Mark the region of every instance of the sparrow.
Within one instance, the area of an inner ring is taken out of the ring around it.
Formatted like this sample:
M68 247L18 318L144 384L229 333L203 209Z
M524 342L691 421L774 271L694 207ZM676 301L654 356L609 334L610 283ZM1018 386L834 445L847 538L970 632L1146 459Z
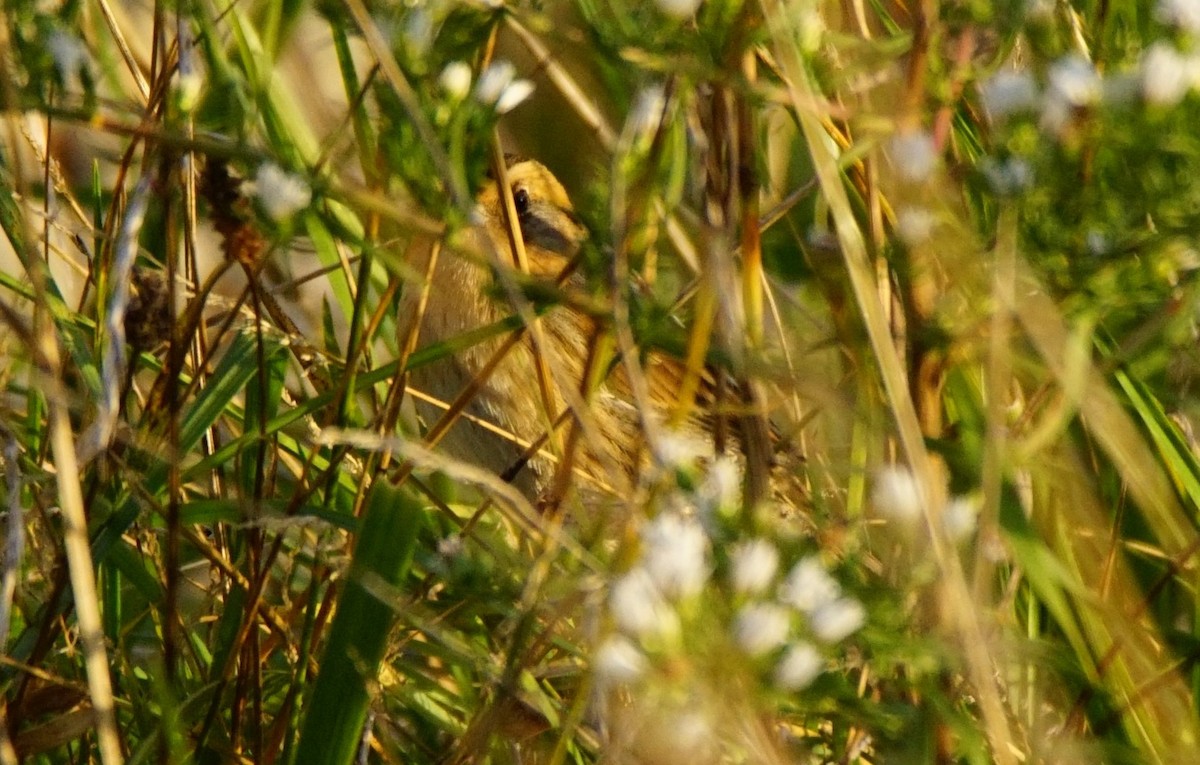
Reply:
M488 176L476 197L475 221L461 250L485 254L485 262L435 245L408 259L423 281L406 289L402 301L410 347L463 344L435 361L412 368L407 384L427 425L438 421L464 390L476 389L452 426L439 436L439 450L494 472L534 499L559 498L567 486L627 497L648 456L646 429L666 422L683 379L684 367L680 361L654 352L639 360L650 407L638 407L626 365L603 350L607 324L603 310L590 310L583 277L575 270L576 257L588 234L561 183L544 165L532 159L507 155L505 168ZM712 413L698 412L676 427L690 437L712 439ZM499 174L511 192L511 224ZM536 304L536 294L555 297L549 306ZM518 316L515 331L495 329ZM496 330L476 340L484 327Z

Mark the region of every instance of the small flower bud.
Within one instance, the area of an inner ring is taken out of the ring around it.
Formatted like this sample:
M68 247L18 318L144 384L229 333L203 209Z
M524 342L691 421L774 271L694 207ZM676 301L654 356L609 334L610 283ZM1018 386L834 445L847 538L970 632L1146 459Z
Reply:
M732 569L731 573L734 590L744 594L757 594L763 592L769 586L777 571L779 562L779 554L777 549L769 540L758 539L738 545L731 554Z
M906 523L913 523L921 517L924 504L921 488L915 477L907 468L896 466L887 466L877 473L872 493L872 503L876 511L883 517Z
M462 61L453 61L444 68L439 77L439 85L452 101L458 102L464 99L470 91L472 76L471 66Z
M797 691L807 687L824 671L826 660L815 647L808 643L800 643L790 647L778 664L774 673L775 683L784 690Z
M273 163L267 162L259 166L255 180L256 196L268 216L277 222L282 222L309 205L312 197L312 190L304 179L281 168Z
M695 14L703 0L656 0L656 3L662 12L670 16L681 19L685 19L689 18Z
M523 102L531 95L535 88L534 84L528 79L518 79L513 81L505 88L495 103L494 109L497 114L505 114L511 111Z
M865 609L859 601L847 597L834 600L823 605L810 615L810 623L814 636L826 643L836 643L857 631L865 624L866 614Z
M908 182L922 182L930 176L937 164L939 157L932 136L922 131L912 131L895 135L890 144L890 156L900 178Z
M736 618L734 626L734 637L739 647L751 656L760 656L777 648L786 642L789 629L789 612L781 606L771 603L755 603L742 608Z
M840 585L832 578L818 559L813 555L800 560L792 569L780 589L779 597L784 602L807 614L838 598L841 593Z
M629 635L637 637L651 637L658 636L670 638L678 634L680 629L678 617L674 610L662 597L649 573L644 568L635 568L623 576L613 585L609 600L609 607L614 620L619 628Z
M647 525L643 533L643 559L645 568L657 589L668 598L677 599L687 598L698 594L706 582L709 574L708 554L709 540L703 528L695 518L672 512L667 512L660 515Z
M508 60L498 60L492 62L480 75L476 83L474 91L474 97L479 103L489 106L494 106L505 90L513 80L515 76L515 68Z
M633 682L646 671L648 664L646 657L631 641L621 636L614 636L607 639L596 651L593 661L593 666L598 679L602 684L609 683L617 684Z

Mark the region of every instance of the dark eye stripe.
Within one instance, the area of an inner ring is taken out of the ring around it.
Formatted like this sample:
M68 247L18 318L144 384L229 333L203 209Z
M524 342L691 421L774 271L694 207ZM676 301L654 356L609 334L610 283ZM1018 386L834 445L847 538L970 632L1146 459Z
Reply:
M574 242L549 221L539 217L532 213L521 215L520 222L522 237L526 243L532 244L560 254L569 254L574 247Z

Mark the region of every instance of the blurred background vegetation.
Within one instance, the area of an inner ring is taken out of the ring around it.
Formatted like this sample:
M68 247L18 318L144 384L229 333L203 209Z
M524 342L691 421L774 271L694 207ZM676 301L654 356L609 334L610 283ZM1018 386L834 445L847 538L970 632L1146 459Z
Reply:
M833 2L716 0L487 2L4 0L0 33L0 452L5 486L0 638L0 762L540 762L1079 762L1180 763L1200 760L1197 576L1197 234L1200 230L1200 1ZM405 253L435 238L452 245L472 223L472 198L500 149L540 159L564 182L590 232L581 264L596 305L638 346L710 363L763 390L775 430L799 454L771 500L752 507L732 462L697 457L706 447L663 431L633 493L601 511L576 495L559 516L540 515L536 502L430 448L406 395L403 370L453 354L480 336L406 349L399 305L420 282Z

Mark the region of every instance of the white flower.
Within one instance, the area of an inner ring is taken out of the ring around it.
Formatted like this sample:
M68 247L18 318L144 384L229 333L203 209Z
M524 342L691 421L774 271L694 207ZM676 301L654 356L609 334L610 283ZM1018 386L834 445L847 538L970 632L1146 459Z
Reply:
M801 51L807 54L815 53L819 48L827 28L818 3L812 2L795 11L798 44Z
M732 584L736 592L746 594L759 594L767 588L775 576L779 562L779 553L774 544L764 539L756 539L738 545L731 553L731 572Z
M666 14L674 17L683 19L690 18L696 11L703 0L655 0L658 7Z
M454 558L463 554L465 547L462 536L456 534L452 534L438 541L437 546L437 551L439 555L445 558Z
M774 676L775 683L782 689L791 691L800 690L810 685L825 669L826 660L813 645L803 642L789 647L775 669Z
M713 453L711 445L700 437L680 431L662 429L655 432L651 438L654 455L660 464L669 469L689 468L699 459L712 459Z
M184 114L192 112L198 103L203 84L203 78L197 71L193 70L186 74L177 71L171 82L173 99L179 110Z
M1016 157L1010 157L1001 161L990 158L985 159L980 166L983 173L995 193L1004 196L1012 195L1025 190L1032 186L1034 178L1034 173L1032 168L1026 160Z
M665 91L662 85L657 83L641 89L635 97L634 104L626 121L626 130L633 136L637 138L648 138L657 132L664 118L666 105Z
M596 651L593 661L593 667L599 681L603 684L611 683L616 684L632 682L642 675L649 665L644 654L627 638L620 636L611 636Z
M1109 253L1112 249L1112 245L1109 239L1103 232L1094 229L1088 231L1085 238L1085 244L1087 252L1091 255L1096 256L1102 256Z
M1187 93L1191 86L1191 72L1187 61L1172 44L1164 41L1157 41L1146 50L1141 59L1140 68L1142 93L1147 103L1155 106L1170 107L1179 103Z
M1102 81L1091 63L1078 55L1070 55L1059 59L1051 66L1048 76L1048 86L1043 96L1041 124L1057 134L1067 126L1075 109L1091 105L1100 100L1103 92Z
M488 106L493 106L513 80L515 76L515 68L508 60L495 60L480 74L474 90L474 96L477 101Z
M650 575L645 569L639 567L633 569L623 576L613 585L609 600L609 608L617 626L627 634L640 637L664 636L671 637L678 634L680 628L677 614L663 598Z
M288 172L271 162L266 162L258 167L255 180L255 191L257 199L268 216L277 222L284 221L310 204L312 197L312 190L303 178Z
M958 542L964 541L974 533L977 525L978 508L975 502L966 497L956 497L948 502L942 514L942 526L947 536L951 541Z
M698 594L707 580L709 573L708 556L709 540L703 528L695 518L672 512L664 512L649 523L643 532L643 565L653 583L664 596L674 599L682 599Z
M1016 157L1010 157L1006 163L1004 171L1010 187L1017 190L1023 190L1032 187L1034 180L1034 169L1026 160Z
M737 460L730 455L723 455L711 463L704 481L698 492L701 498L715 508L729 510L737 507L741 496L742 472Z
M1200 0L1159 0L1155 10L1155 18L1162 23L1176 27L1187 32L1194 33L1200 32Z
M923 207L904 206L897 211L896 231L901 241L910 246L921 244L929 239L936 225L937 221L933 213Z
M1186 272L1195 271L1200 268L1200 253L1191 246L1181 242L1177 242L1167 250L1170 261L1176 269Z
M865 609L860 602L853 598L845 597L828 602L817 608L809 617L810 625L815 637L826 643L836 643L860 629L865 624L866 614Z
M1097 102L1101 94L1101 80L1093 65L1081 56L1069 55L1061 58L1052 65L1048 74L1048 94L1062 99L1072 106L1084 106Z
M1037 103L1037 87L1032 77L1026 72L1016 72L1008 71L999 73L983 84L980 89L983 105L993 120L1001 120L1012 114L1035 110Z
M419 6L413 8L406 16L403 34L408 51L413 57L423 57L428 51L433 40L433 19L425 8Z
M872 505L881 516L898 521L908 523L914 522L921 517L924 504L921 487L911 472L906 468L892 465L879 470L875 479L872 492Z
M685 760L696 758L704 762L703 753L711 747L714 736L712 722L704 712L696 709L685 711L674 718L671 725L673 743L679 746L679 752L683 755Z
M494 109L497 114L506 114L526 100L532 93L535 87L532 81L525 79L518 79L513 81L505 88L495 103Z
M939 157L931 135L922 131L908 131L896 135L891 139L890 155L900 177L907 182L919 182L928 178L936 166Z
M81 71L89 63L89 54L83 42L77 37L55 28L47 38L47 49L51 56L58 74L66 89L70 89L78 81Z
M777 648L786 642L789 630L789 612L781 606L771 603L755 603L743 607L736 616L733 630L736 642L749 656L760 656Z
M470 90L472 75L471 67L463 61L453 61L444 68L439 77L439 85L454 102L460 101L466 97Z
M821 562L814 555L801 560L792 568L780 589L779 596L782 601L809 615L822 606L838 598L841 593L840 585L829 574Z
M1056 9L1056 5L1055 0L1027 0L1025 10L1025 16L1028 21L1035 22L1048 22L1053 20Z
M492 107L497 114L505 114L527 99L534 89L534 85L531 81L523 79L515 79L515 68L508 60L498 60L491 63L480 75L475 87L474 96L479 103Z

